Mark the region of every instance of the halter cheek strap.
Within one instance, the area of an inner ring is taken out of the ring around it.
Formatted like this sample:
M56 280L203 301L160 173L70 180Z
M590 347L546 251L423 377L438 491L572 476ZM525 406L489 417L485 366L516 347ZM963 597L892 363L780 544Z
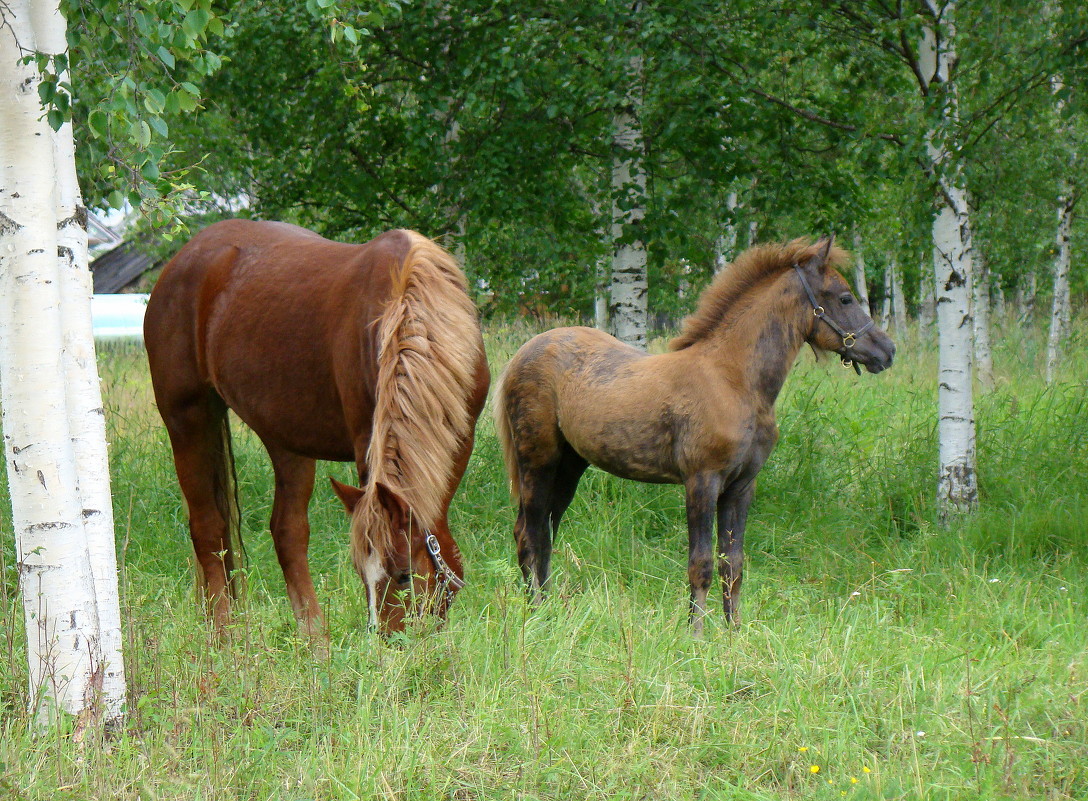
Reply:
M466 582L453 571L442 556L440 543L435 535L427 530L425 541L427 549L446 594L447 605L452 604L454 592L466 586Z
M813 308L813 313L816 318L826 323L843 341L843 346L848 349L854 345L857 339L874 327L874 321L870 318L867 323L855 332L848 332L826 314L825 310L818 302L812 290L799 265L793 264L794 268L800 280L809 301ZM844 364L848 361L844 359Z

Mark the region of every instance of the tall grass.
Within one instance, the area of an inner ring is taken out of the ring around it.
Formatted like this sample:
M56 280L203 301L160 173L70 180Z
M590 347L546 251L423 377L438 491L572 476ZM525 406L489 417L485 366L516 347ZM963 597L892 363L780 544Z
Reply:
M686 538L680 489L623 482L593 469L586 474L557 542L555 591L539 610L528 608L510 542L513 517L491 421L487 414L451 521L467 560L469 581L443 629L420 628L387 644L366 630L366 596L349 563L344 515L323 482L311 503L313 569L333 637L328 654L315 654L297 637L267 529L271 505L271 471L256 438L235 426L250 590L234 642L216 647L196 609L186 525L164 431L154 411L142 353L135 348L109 348L102 357L110 426L132 718L124 732L102 747L75 748L63 732L32 736L26 714L26 674L9 523L5 518L0 683L0 795L16 799L567 799L571 798L708 799L991 799L1088 797L1088 662L1084 634L1088 475L1086 366L1074 350L1062 385L1046 389L1039 378L1040 336L1032 331L1000 338L997 388L978 397L981 511L943 530L934 524L935 405L933 345L914 329L900 339L900 358L889 374L861 377L803 354L779 402L780 444L762 474L748 530L743 624L734 630L713 613L705 640L692 641L686 623ZM489 329L488 354L495 372L533 332L519 324ZM350 479L347 465L321 465L318 474Z

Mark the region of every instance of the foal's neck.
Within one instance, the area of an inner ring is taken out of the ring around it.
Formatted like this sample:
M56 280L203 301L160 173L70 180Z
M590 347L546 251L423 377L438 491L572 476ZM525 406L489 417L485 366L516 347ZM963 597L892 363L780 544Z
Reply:
M736 302L735 307L707 337L689 349L711 363L722 377L769 410L773 406L789 372L809 332L811 323L807 316L801 298L795 293L783 290L782 282L788 276L782 276L757 288Z

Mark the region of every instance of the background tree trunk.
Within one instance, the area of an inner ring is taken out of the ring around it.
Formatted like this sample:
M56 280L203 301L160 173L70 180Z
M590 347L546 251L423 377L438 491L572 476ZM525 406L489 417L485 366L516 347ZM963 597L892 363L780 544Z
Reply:
M738 229L736 214L738 207L738 195L736 191L730 191L727 196L725 204L728 218L724 221L722 232L715 240L714 261L714 274L720 273L737 255Z
M974 254L973 298L974 308L974 328L977 375L981 386L987 389L993 388L994 383L993 364L990 331L990 277L987 263L976 250Z
M1048 340L1046 371L1046 383L1053 383L1058 371L1062 343L1069 329L1070 319L1070 287L1069 278L1071 259L1071 247L1070 243L1074 206L1071 186L1066 182L1063 186L1063 192L1058 204L1058 223L1056 237L1056 254L1053 266L1053 293Z
M627 63L627 92L624 104L616 113L613 120L612 213L612 237L614 244L612 267L611 299L609 311L616 337L627 344L645 349L648 339L648 282L645 244L642 239L641 226L645 213L646 176L644 169L644 147L640 122L642 65L642 56L632 56Z
M855 224L853 229L854 283L855 294L866 313L871 315L868 286L866 276L866 268L860 234Z
M893 257L890 263L892 283L892 309L895 329L898 336L903 336L906 331L906 303L903 290L902 271L897 259Z
M933 255L938 333L938 429L939 451L937 502L940 517L945 521L953 514L972 510L978 503L976 437L973 407L973 384L974 329L971 306L972 278L972 244L969 214L962 167L957 161L955 144L949 140L947 132L955 129L958 118L956 91L951 72L956 59L954 47L953 1L939 8L936 0L924 0L929 13L919 49L919 67L926 78L933 117L926 138L930 172L938 185L938 210L933 222Z

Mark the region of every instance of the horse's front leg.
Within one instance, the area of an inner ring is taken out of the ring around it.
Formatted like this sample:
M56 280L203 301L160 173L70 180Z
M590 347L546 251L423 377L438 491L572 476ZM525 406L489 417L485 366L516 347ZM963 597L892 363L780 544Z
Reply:
M743 538L749 509L754 495L755 479L737 482L725 489L717 500L718 543L718 568L723 588L723 609L727 620L735 624L740 622L739 607L743 568Z
M720 477L715 473L703 472L689 477L685 483L685 499L689 540L688 574L691 598L690 619L693 635L700 638L703 632L706 601L713 574L713 560L712 543L716 504L720 491Z

